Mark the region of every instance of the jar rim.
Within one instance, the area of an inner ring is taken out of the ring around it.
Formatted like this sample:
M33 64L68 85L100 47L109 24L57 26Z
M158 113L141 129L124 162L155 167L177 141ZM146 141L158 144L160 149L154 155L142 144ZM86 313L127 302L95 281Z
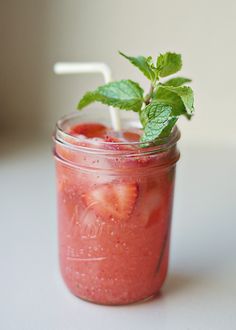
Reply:
M114 155L120 154L128 156L130 155L135 156L138 154L139 156L162 152L167 150L176 144L180 137L180 132L177 126L174 126L171 133L168 137L160 138L148 142L134 141L123 141L115 142L105 141L89 140L89 147L81 144L86 141L79 138L73 135L63 129L63 125L71 120L79 119L81 117L80 113L76 112L72 112L63 116L57 121L53 137L54 142L58 143L74 151L84 152L89 153L97 153L105 155ZM130 149L127 148L123 149L119 147L131 146L136 148ZM112 149L107 148L108 146L112 146ZM145 144L145 147L141 146Z

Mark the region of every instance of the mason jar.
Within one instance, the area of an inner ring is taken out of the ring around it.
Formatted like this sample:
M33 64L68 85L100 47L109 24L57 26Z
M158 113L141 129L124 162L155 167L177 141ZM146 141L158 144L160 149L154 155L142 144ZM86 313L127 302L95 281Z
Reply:
M175 179L175 169L179 154L176 144L180 136L179 130L175 127L168 138L159 139L157 144L150 143L145 145L138 141L114 142L105 141L99 138L86 140L70 133L71 129L82 122L88 121L85 114L75 113L64 117L58 121L54 136L54 151L56 168L58 219L59 256L61 273L66 285L74 295L88 301L101 304L114 305L128 304L146 299L155 296L160 290L166 278L168 266L172 210ZM125 120L122 124L123 130L128 130L135 125L132 120Z

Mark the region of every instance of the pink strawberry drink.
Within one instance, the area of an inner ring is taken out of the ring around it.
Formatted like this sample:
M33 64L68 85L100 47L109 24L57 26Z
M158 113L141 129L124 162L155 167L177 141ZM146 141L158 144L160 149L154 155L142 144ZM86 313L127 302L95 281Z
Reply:
M140 133L139 129L128 129L117 133L100 123L80 122L78 115L69 115L58 122L55 138L55 152L57 175L60 267L63 278L70 291L75 295L83 299L97 303L115 305L127 304L148 298L158 293L166 277L168 264L170 233L175 171L175 164L179 157L179 153L176 147L176 143L179 138L179 132L176 127L169 137L164 140L157 146L143 146L139 141Z

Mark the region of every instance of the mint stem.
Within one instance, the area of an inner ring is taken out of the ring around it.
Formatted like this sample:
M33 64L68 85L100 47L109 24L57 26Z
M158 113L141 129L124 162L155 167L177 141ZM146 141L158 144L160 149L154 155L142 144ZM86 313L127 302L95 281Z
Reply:
M147 105L150 104L152 96L154 90L154 86L155 85L151 84L149 92L145 98L144 102L146 106Z

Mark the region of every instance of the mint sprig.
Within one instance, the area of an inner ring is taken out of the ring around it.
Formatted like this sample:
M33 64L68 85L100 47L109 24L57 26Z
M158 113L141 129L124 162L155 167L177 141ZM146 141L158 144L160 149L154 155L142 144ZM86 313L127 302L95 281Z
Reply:
M144 91L137 83L130 80L119 80L121 81L112 82L105 85L99 87L94 91L86 93L80 101L78 105L78 109L82 109L86 106L93 102L97 101L102 103L108 105L119 108L125 110L132 110L137 112L140 111L143 103L143 95Z
M78 109L82 109L86 106L96 101L124 110L131 110L138 112L141 123L143 127L143 134L141 138L141 142L153 142L161 137L166 137L170 134L178 119L182 115L186 116L189 120L192 116L194 111L194 98L192 89L184 84L191 82L190 79L183 77L174 77L167 79L165 78L179 71L182 67L182 60L180 54L168 52L164 54L160 54L157 59L155 66L151 56L147 57L141 56L136 57L128 56L120 52L120 54L135 66L149 79L151 84L149 92L145 95L143 89L135 82L131 80L122 80L109 83L99 87L94 91L88 92L83 96L78 105Z

